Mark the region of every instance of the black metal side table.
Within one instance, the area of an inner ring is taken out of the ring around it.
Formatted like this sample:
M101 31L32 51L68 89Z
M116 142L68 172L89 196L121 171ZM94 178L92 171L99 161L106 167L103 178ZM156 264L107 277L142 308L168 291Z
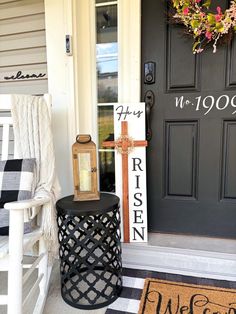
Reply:
M101 193L99 201L82 201L84 202L73 201L73 195L65 197L59 200L56 205L57 211L58 230L61 280L61 294L65 302L74 307L82 309L97 309L106 306L114 301L120 294L122 287L122 280L121 273L122 269L120 235L120 225L119 198L114 195L106 193Z

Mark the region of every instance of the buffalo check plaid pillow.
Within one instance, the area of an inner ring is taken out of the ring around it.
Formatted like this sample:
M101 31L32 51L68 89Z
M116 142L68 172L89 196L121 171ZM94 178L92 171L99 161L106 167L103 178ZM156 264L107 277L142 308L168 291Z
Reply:
M4 235L8 234L9 228L9 211L4 209L3 207L5 203L20 200L30 199L32 196L32 189L34 173L35 165L35 159L13 159L11 160L0 161L0 235Z

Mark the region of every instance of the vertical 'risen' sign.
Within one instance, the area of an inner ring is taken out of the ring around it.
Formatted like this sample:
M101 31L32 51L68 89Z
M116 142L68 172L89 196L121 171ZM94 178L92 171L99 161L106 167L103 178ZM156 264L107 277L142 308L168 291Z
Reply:
M147 242L147 212L146 189L146 151L145 147L135 147L128 153L128 186L129 208L129 238L130 242ZM115 139L119 138L121 134L121 121L128 121L128 136L134 141L140 141L145 140L145 103L138 103L136 104L118 104L114 105L114 135ZM116 193L122 200L122 182L121 177L122 161L122 157L116 149L115 155L116 187ZM121 213L123 213L123 209L121 207ZM122 229L122 238L123 236L123 227ZM123 221L123 214L122 216L122 223Z

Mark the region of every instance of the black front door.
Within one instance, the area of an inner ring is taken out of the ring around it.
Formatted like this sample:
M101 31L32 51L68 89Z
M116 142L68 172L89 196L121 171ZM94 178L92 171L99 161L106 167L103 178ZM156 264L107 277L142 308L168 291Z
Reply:
M142 64L148 61L156 62L156 79L154 84L143 84L142 98L148 89L155 93L155 102L151 114L151 121L153 136L148 148L147 156L148 168L148 197L149 231L171 233L201 235L228 238L236 238L236 40L228 47L219 47L215 54L210 49L197 56L192 53L192 39L183 35L183 29L176 25L167 24L167 0L142 0ZM226 8L229 2L225 0L216 0L214 4Z

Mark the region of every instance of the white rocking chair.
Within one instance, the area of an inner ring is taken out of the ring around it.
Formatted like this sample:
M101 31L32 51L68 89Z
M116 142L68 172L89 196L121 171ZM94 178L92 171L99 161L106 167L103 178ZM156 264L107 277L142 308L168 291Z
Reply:
M9 229L9 236L0 236L0 272L8 272L8 291L7 295L1 295L3 286L0 278L0 305L7 305L7 314L21 314L25 313L25 308L34 295L39 291L35 305L31 313L42 313L46 299L51 269L48 265L48 254L47 249L40 226L38 226L32 233L24 234L24 211L29 208L41 206L50 200L49 199L35 199L13 202L5 204L4 208L9 210L10 214ZM0 124L3 128L2 137L2 148L1 159L4 160L8 159L9 141L9 131L12 126L12 117L1 117L1 112L5 111L10 111L11 107L11 95L0 95ZM38 257L32 263L25 265L23 259L24 253L29 251L38 240ZM23 288L27 281L27 285L31 284L31 275L38 270L37 278L30 288L28 294L23 298ZM46 101L51 111L51 100L49 95L44 95ZM23 274L23 268L28 269ZM16 156L15 151L13 156Z

